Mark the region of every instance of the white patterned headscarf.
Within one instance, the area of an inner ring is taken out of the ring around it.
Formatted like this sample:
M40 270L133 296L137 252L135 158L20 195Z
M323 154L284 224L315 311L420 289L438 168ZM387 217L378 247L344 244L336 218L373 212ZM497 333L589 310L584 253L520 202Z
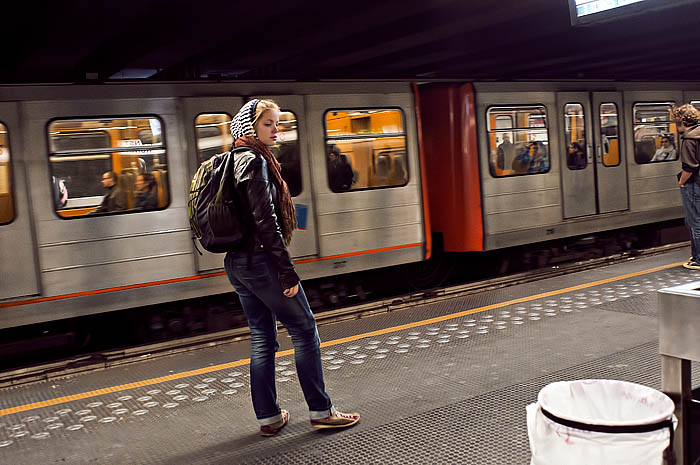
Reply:
M255 114L257 105L260 99L253 99L242 106L238 113L233 118L230 125L230 130L234 140L244 136L254 136L255 134L253 123L255 119Z

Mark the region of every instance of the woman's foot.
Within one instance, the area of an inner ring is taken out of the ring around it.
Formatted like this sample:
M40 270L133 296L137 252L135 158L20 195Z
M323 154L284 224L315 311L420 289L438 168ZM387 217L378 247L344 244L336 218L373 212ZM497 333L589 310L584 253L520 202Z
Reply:
M277 422L268 425L264 425L260 427L260 434L263 436L268 437L276 435L289 421L289 412L283 409L282 408L281 412L282 419Z
M336 411L324 419L314 419L310 420L312 426L316 428L343 428L352 426L359 421L360 417L359 413L353 413L347 414Z

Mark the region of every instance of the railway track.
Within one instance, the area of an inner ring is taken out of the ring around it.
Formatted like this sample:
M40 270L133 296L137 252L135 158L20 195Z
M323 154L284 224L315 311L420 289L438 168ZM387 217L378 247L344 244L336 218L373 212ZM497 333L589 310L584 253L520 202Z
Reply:
M376 314L397 311L415 306L449 299L484 291L545 279L622 262L644 256L651 256L688 246L688 242L681 242L657 247L549 267L466 283L399 295L374 301L316 313L317 324L321 325L345 320L365 318ZM249 331L247 326L224 331L144 345L90 353L50 362L0 372L0 387L8 387L68 377L87 372L94 371L141 361L225 344L249 338Z

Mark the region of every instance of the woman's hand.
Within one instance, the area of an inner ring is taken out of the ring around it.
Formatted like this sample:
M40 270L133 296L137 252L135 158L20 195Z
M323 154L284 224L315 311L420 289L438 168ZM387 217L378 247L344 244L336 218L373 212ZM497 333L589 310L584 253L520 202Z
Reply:
M298 292L299 288L299 284L296 284L296 285L290 288L284 290L283 293L286 297L291 298L295 296Z

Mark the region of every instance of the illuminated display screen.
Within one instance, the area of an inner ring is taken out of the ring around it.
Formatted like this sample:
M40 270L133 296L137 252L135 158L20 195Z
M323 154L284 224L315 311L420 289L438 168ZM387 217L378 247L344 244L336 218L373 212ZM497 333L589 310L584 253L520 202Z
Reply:
M578 17L580 17L628 5L645 1L643 0L575 0L576 8L576 13Z
M696 3L699 0L568 0L572 25L603 22L608 20L640 14L655 12L669 8L674 8L686 4Z

